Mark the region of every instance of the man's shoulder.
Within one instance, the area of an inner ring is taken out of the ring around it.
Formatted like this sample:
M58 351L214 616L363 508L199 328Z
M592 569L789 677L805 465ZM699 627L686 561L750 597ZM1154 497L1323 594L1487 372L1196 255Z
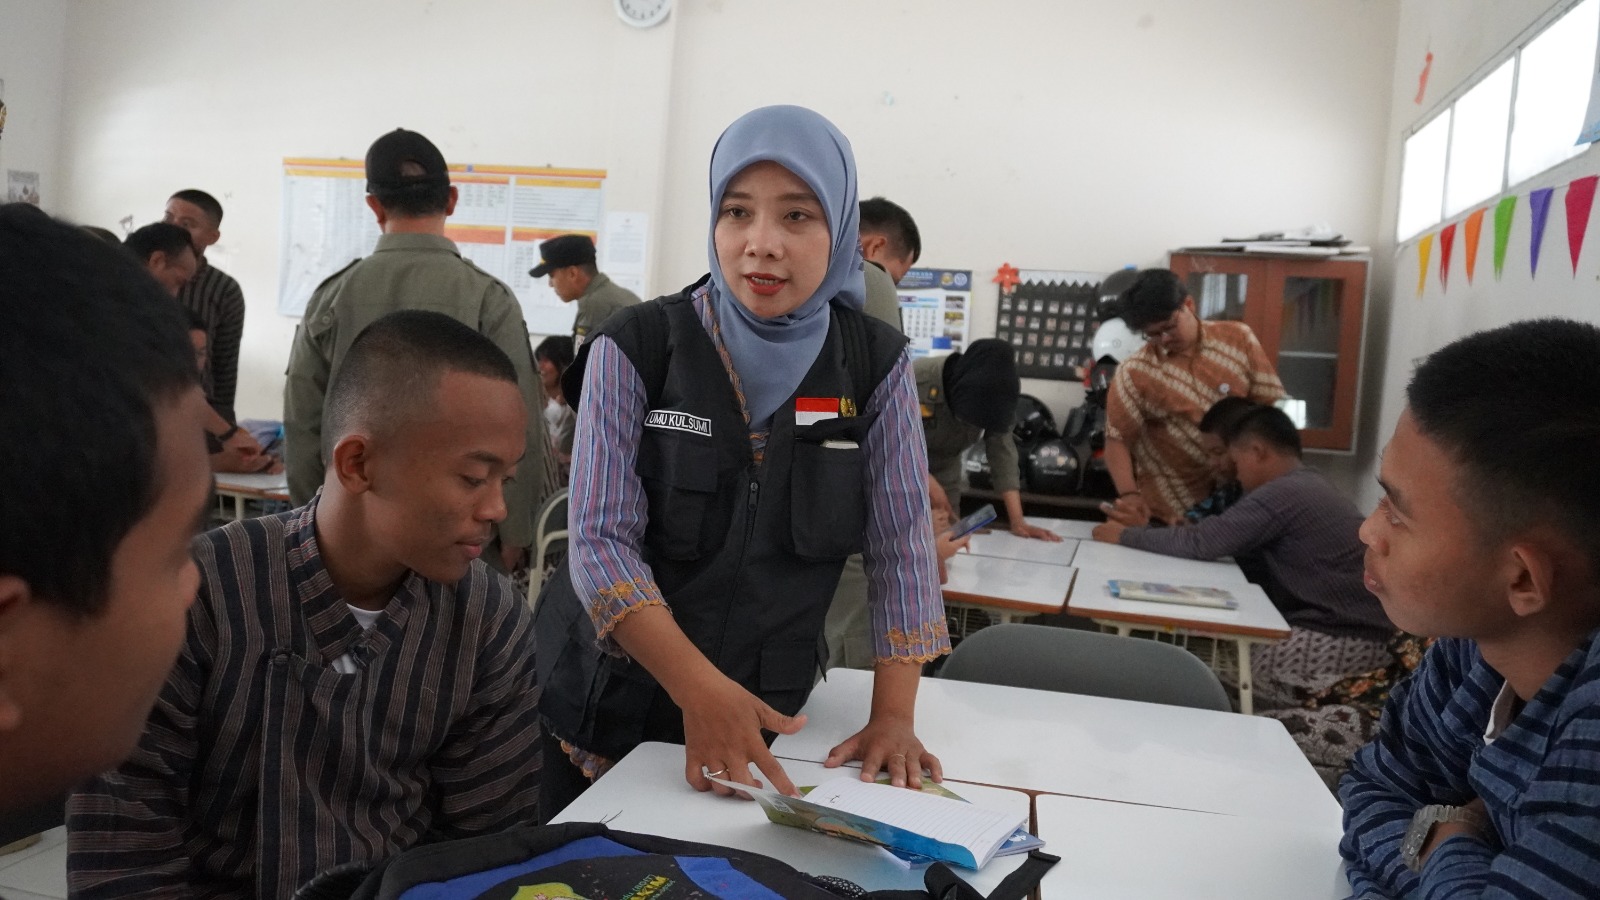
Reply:
M517 588L513 580L480 559L472 561L467 575L453 586L436 586L453 594L457 604L458 613L479 637L484 644L497 643L505 628L531 627L532 613L527 604L525 594Z

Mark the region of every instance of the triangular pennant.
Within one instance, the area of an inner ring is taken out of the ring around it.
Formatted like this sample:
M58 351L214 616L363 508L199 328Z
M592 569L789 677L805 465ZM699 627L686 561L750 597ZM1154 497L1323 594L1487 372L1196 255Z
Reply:
M1435 235L1428 234L1421 237L1418 241L1417 247L1419 268L1418 275L1417 296L1421 297L1424 292L1428 273L1432 247Z
M1465 271L1470 286L1473 280L1482 224L1487 208L1480 208L1469 215L1465 221L1464 249L1465 253Z
M1570 181L1565 200L1569 249L1573 270L1575 276L1592 207L1597 181L1600 181L1600 176L1592 175Z
M1500 278L1503 272L1512 221L1518 198L1514 195L1500 200L1495 210L1495 228L1493 266L1496 279Z
M1440 246L1440 266L1439 273L1441 286L1444 291L1448 291L1448 279L1452 256L1453 246L1457 225L1453 223L1441 229L1439 234Z
M1550 204L1554 188L1541 188L1529 193L1529 201L1531 212L1530 261L1531 273L1536 276L1542 242Z

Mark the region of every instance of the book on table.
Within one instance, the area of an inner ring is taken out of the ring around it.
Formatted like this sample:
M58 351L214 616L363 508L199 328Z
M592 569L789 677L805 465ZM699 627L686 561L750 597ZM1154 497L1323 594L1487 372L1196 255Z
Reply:
M880 846L903 863L916 864L939 861L976 870L997 856L1018 854L1044 845L1042 841L1026 832L1026 813L1001 812L972 804L943 789L918 791L862 781L852 774L817 785L800 799L722 779L711 779L749 795L761 806L771 822Z
M1108 582L1111 595L1116 598L1208 607L1232 610L1238 608L1238 602L1229 591L1218 588L1176 585L1161 583L1114 579Z

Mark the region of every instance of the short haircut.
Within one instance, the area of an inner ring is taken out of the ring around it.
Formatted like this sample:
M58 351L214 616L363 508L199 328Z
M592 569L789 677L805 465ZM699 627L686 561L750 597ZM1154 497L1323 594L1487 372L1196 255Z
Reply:
M417 183L386 187L372 186L370 193L389 214L403 218L425 218L445 215L449 207L450 185L447 181L443 183ZM402 175L411 175L410 169L415 169L415 176L424 173L420 165L409 162L402 165Z
M201 382L180 308L139 264L78 228L11 205L0 207L0 285L6 286L0 313L0 505L0 571L21 578L39 600L80 617L99 613L107 599L114 551L130 530L149 513L161 491L156 412Z
M859 205L860 217L859 232L881 234L887 238L899 257L909 256L913 262L920 258L922 247L920 233L914 220L904 208L880 196L863 201Z
M442 313L422 310L402 310L380 317L360 333L347 352L326 396L321 450L325 461L331 460L333 447L344 437L359 430L385 435L400 430L432 406L439 382L447 372L464 372L516 384L518 379L511 360L493 342L470 327Z
M1128 327L1136 332L1170 319L1190 295L1187 286L1172 270L1158 268L1140 271L1134 281L1121 295L1121 315Z
M175 199L190 203L200 208L211 221L213 227L219 227L223 218L223 209L219 201L209 193L196 189L185 189L175 193L168 199Z
M141 262L147 262L155 252L163 252L169 259L178 255L186 248L193 251L193 244L189 232L179 226L167 223L156 222L146 225L129 234L123 245Z
M559 335L545 338L535 349L534 356L536 360L548 360L554 364L559 371L564 372L573 362L575 357L574 342L572 337Z
M1459 467L1452 494L1484 542L1490 546L1524 533L1537 523L1552 525L1588 556L1591 580L1600 577L1600 466L1594 464L1595 449L1600 446L1600 328L1588 323L1559 319L1527 320L1466 336L1429 355L1417 369L1405 391L1410 412L1422 434L1439 446Z
M1281 452L1299 458L1304 454L1298 428L1282 409L1269 405L1251 404L1252 408L1246 410L1228 425L1224 426L1221 436L1225 443L1230 446L1252 439L1258 439Z
M1198 425L1198 430L1202 433L1222 438L1241 417L1257 407L1257 404L1244 397L1229 394L1215 402L1202 417Z

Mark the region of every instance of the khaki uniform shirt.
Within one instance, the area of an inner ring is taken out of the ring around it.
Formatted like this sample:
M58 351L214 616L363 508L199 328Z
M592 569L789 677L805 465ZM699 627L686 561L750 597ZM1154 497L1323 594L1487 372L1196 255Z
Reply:
M992 474L993 489L998 492L1021 489L1016 444L1010 431L988 432L958 418L948 404L943 383L944 367L950 356L916 358L913 363L924 429L927 440L930 472L949 497L952 508L959 510L962 476L962 454L981 437L984 441Z
M864 264L864 272L866 287L866 294L863 312L869 316L884 322L898 331L903 331L901 321L897 287L887 272L876 264L869 261Z
M591 280L584 293L575 301L578 307L573 329L574 349L581 346L587 336L615 312L623 307L640 303L640 298L632 292L616 284L605 273L597 273Z
M1252 330L1241 322L1201 322L1199 342L1186 353L1169 355L1148 343L1117 367L1107 398L1107 436L1125 442L1132 456L1138 488L1155 516L1171 522L1213 490L1213 474L1199 438L1198 423L1211 406L1224 396L1240 396L1259 403L1271 403L1285 396L1283 385Z
M325 463L320 447L325 394L351 344L363 329L383 315L406 308L440 312L470 326L492 340L512 361L528 412L526 453L506 491L507 517L498 527L502 543L523 548L533 544L533 517L539 503L552 491L556 467L550 464L543 409L545 401L520 306L509 287L461 257L452 241L440 236L421 234L384 234L372 255L357 261L324 281L314 292L295 336L288 366L284 406L285 465L291 497L297 505L308 502L324 479Z

